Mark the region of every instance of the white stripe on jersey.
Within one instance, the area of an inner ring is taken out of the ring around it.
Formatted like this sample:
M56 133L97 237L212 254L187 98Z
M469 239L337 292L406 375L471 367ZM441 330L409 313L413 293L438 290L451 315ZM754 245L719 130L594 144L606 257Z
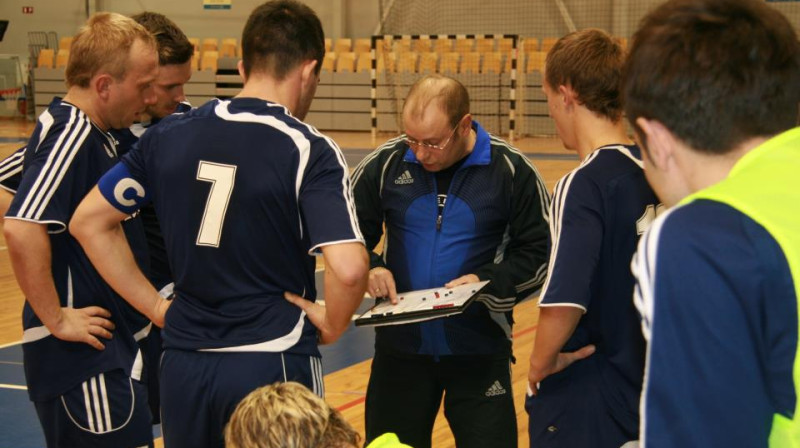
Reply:
M304 172L310 156L311 143L302 132L291 127L286 123L272 116L257 115L248 112L232 113L228 111L229 101L220 101L215 108L215 113L224 120L237 122L260 123L271 127L289 136L293 141L299 152L299 163L296 177L295 194L299 201L300 188L302 184ZM319 134L316 130L297 119L298 124L306 126L309 131L325 139L333 149L342 168L342 176L343 196L346 202L353 232L363 242L363 237L358 226L354 203L349 185L349 171L339 148L332 140ZM292 116L284 106L264 103L268 106L282 109L287 116ZM298 217L301 223L300 230L301 238L303 234L301 216L298 208Z
M258 343L236 346L207 349L200 349L197 351L210 352L283 352L296 345L302 335L306 313L302 310L299 319L297 323L291 331L287 334L278 338Z
M654 318L656 257L660 235L664 222L674 209L671 209L658 216L641 238L631 263L631 270L636 280L633 297L633 301L641 317L642 332L647 343L645 366L643 380L643 387L640 402L640 446L646 446L647 423L646 412L651 360L651 347L650 343Z
M581 162L579 166L572 170L558 181L555 188L551 204L551 218L550 227L552 239L548 273L552 274L558 255L559 245L561 238L560 234L566 200L569 195L569 191L572 181L579 171L590 164L600 153L601 150L616 150L632 160L641 168L643 164L625 146L619 145L609 145L597 149L592 152ZM548 275L541 293L541 299L545 298L552 276ZM581 306L577 306L585 311L586 313L586 308Z
M505 148L509 151L517 155L531 168L535 175L537 182L537 190L540 200L540 204L542 215L547 223L550 219L547 212L549 205L549 193L538 170L528 157L516 148L512 146L505 141L496 136L489 134L491 143Z
M90 393L92 397L92 403L95 417L96 427L96 432L105 432L104 423L102 419L97 380L98 382L98 377L94 377L89 380L90 382Z
M351 175L351 179L353 179L353 185L358 183L365 169L365 167L383 151L393 148L399 141L404 139L406 135L402 135L389 140L370 153L365 157L361 161L356 167ZM391 156L381 170L381 186L383 183L383 179L384 173L388 164L391 159Z
M72 107L69 121L59 136L46 161L20 208L18 216L24 218L36 220L40 219L50 200L54 194L78 151L89 134L92 126L88 118L76 108Z
M0 182L1 182L22 172L24 157L27 148L23 147L21 150L17 150L8 157L0 162ZM1 185L0 188L3 188L13 192L15 191Z
M363 242L364 239L361 233L356 212L355 203L350 182L349 168L343 153L337 144L329 137L321 133L313 126L299 120L298 123L304 125L310 133L325 140L329 145L329 147L333 149L343 173L342 182L342 193L347 205L349 212L349 216L354 233L359 240ZM269 107L277 107L271 105Z
M33 154L37 153L40 146L55 121L53 116L49 112L49 110L46 110L39 116L38 121L42 126L40 132L37 146L33 149Z
M38 327L34 327L24 330L22 342L27 343L35 342L51 335L51 332L43 325Z

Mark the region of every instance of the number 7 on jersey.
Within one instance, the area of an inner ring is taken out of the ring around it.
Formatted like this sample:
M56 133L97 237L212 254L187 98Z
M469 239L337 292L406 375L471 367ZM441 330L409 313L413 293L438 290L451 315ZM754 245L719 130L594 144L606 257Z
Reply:
M200 246L219 247L225 216L234 185L237 166L216 163L201 160L198 165L198 169L196 178L201 181L210 182L212 185L207 200L196 242Z

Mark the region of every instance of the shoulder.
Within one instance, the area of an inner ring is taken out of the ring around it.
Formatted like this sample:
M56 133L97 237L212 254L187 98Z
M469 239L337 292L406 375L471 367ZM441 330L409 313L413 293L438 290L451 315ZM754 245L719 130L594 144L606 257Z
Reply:
M399 163L403 158L408 148L406 144L404 134L387 141L365 156L356 167L352 175L354 179L358 180L365 171L372 172L384 172L391 163Z

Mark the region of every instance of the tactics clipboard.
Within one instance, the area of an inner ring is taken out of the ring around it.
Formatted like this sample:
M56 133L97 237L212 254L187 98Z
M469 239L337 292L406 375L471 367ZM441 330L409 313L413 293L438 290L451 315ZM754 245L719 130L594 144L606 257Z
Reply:
M370 325L375 326L401 324L424 321L461 313L478 297L479 293L490 281L465 284L449 289L444 287L398 293L398 305L392 305L388 299L380 300L370 309L354 320L356 326Z

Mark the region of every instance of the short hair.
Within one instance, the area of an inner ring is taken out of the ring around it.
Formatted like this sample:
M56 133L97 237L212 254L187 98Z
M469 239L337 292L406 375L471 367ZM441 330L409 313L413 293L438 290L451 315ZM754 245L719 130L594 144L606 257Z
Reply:
M276 448L280 447L307 448L325 447L336 448L354 448L359 445L360 436L343 418L339 412L331 407L321 398L314 394L304 386L296 382L274 383L257 389L250 393L238 404L225 428L225 448Z
M790 22L776 10L757 0L672 0L660 6L645 17L634 36L624 74L626 113L636 132L642 134L635 122L638 117L656 120L668 128L675 136L698 152L713 154L725 154L751 138L772 136L797 125L800 97L800 44Z
M317 61L316 72L320 71L325 51L324 34L320 20L312 9L302 3L292 0L278 0L265 3L255 9L251 14L244 28L242 38L242 59L245 75L249 76L251 72L267 73L279 80L284 79L287 74L301 63L312 59Z
M620 44L605 31L597 29L586 29L568 34L557 41L547 55L545 65L545 79L551 88L556 89L562 85L570 87L576 94L579 102L589 110L616 123L622 118L623 111L621 85L625 54Z
M402 113L409 113L417 115L421 115L428 106L434 104L441 108L447 115L451 125L455 127L464 116L470 112L470 103L468 91L461 82L453 78L438 74L430 74L422 77L414 83L407 94Z
M153 12L146 11L130 17L135 21L146 28L155 38L157 45L159 60L159 65L183 64L191 60L194 52L194 47L179 27L171 20L162 14Z
M124 79L130 55L130 50L135 41L142 41L147 47L155 48L156 44L152 35L143 27L131 19L120 14L103 12L92 15L76 34L71 44L69 56L65 72L67 87L77 86L83 88L89 87L90 80L99 73L108 73L116 79Z

